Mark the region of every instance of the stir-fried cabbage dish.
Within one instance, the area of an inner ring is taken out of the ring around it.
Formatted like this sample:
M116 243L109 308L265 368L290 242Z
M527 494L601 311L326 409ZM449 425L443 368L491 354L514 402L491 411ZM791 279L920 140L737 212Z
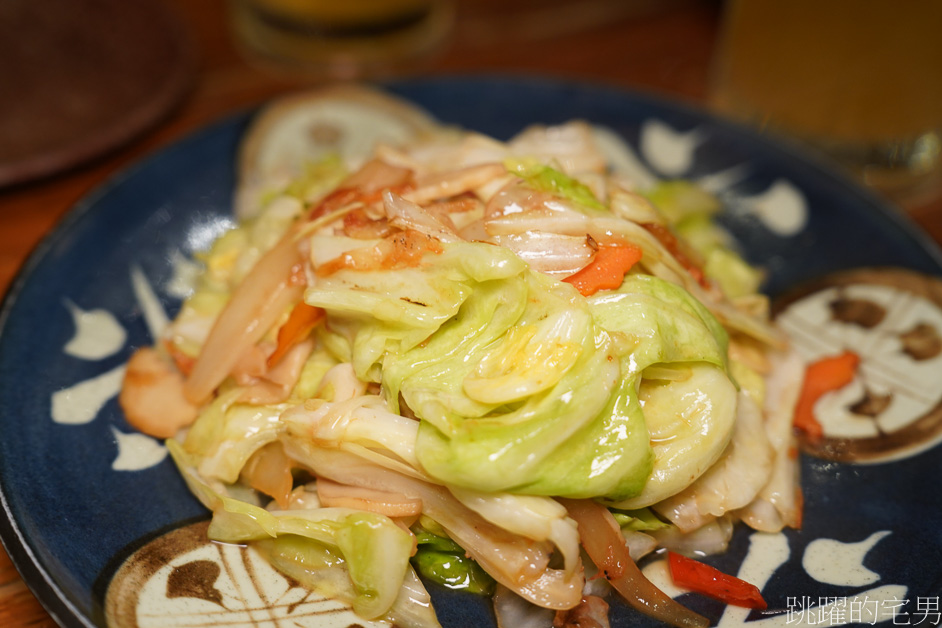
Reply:
M582 613L607 626L607 601L618 595L637 610L673 625L704 626L710 622L654 588L635 564L646 555L667 550L687 555L723 552L737 522L765 532L800 525L801 504L791 420L801 370L770 318L760 270L746 263L714 219L721 202L691 181L673 180L642 188L616 167L620 147L610 131L581 120L555 126L532 126L506 142L453 127L431 126L403 143L381 142L355 160L336 152L296 164L290 176L259 181L240 200L238 224L197 255L203 271L162 338L131 356L120 400L131 425L165 441L189 488L213 514L208 535L219 542L251 544L279 570L313 590L348 603L364 620L383 619L398 626L439 626L427 587L443 586L493 598L498 625L511 628L521 615L559 626L577 625Z

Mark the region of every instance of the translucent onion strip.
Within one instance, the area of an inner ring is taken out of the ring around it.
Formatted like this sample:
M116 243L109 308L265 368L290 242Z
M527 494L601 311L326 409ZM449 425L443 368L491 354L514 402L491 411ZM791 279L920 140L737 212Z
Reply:
M392 492L422 500L422 512L443 526L455 541L497 581L531 602L541 606L556 609L572 608L579 603L584 582L581 569L570 575L563 571L548 568L551 544L537 542L512 534L490 523L462 504L443 486L433 485L377 466L345 452L320 448L313 444L292 439L284 442L288 455L309 467L318 475L341 483Z
M506 175L506 168L500 163L490 163L465 167L458 170L431 174L418 181L415 189L405 193L406 198L418 204L423 204L435 200L452 197L468 192Z
M413 229L428 236L435 238L442 242L453 242L461 240L452 225L447 224L432 214L424 208L413 202L386 189L383 193L384 207L391 224L404 229Z
M416 516L422 513L422 500L415 498L411 498L391 492L336 483L322 478L317 481L317 493L321 503L325 507L335 507L350 508L378 513L391 517L399 517Z
M705 628L711 624L706 618L688 609L668 596L645 577L632 559L618 525L611 513L605 508L591 500L560 499L572 518L576 520L585 550L589 556L615 588L633 608L655 619L680 628Z
M527 263L533 270L560 277L571 275L588 264L596 251L590 244L586 236L577 236L530 230L518 233L494 236L492 240L497 244L511 250Z
M292 230L285 237L262 257L235 290L213 326L184 386L184 394L191 403L199 404L207 400L222 381L226 378L245 351L261 339L287 309L302 298L303 284L296 279L294 269L302 261Z

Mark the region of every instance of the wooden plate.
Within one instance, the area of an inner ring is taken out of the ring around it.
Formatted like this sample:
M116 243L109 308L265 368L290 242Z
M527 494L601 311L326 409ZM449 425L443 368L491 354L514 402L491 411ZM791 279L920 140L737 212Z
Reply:
M178 21L163 5L147 0L43 0L4 0L0 5L0 143L0 187L45 177L69 168L119 146L151 127L181 100L190 84L195 62L191 43Z

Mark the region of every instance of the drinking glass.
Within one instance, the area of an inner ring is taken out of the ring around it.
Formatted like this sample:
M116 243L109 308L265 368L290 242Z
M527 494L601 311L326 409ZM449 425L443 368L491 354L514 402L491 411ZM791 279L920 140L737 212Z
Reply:
M730 0L726 5L720 41L713 68L711 102L719 111L740 120L790 136L815 147L848 168L864 182L901 202L912 201L937 191L942 177L940 150L942 143L942 3L937 0Z
M454 15L454 0L230 0L232 25L236 39L248 56L271 68L289 73L332 79L354 79L395 72L399 66L419 58L439 45L450 31Z

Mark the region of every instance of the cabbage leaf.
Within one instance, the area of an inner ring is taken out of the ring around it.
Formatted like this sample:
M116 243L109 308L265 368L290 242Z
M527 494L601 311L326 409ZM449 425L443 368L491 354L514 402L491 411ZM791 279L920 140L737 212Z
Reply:
M223 484L212 485L197 472L194 459L175 440L167 440L167 447L191 491L214 514L207 533L212 540L230 543L241 543L295 537L327 547L320 553L326 558L335 553L343 558L356 594L353 604L354 611L366 618L380 617L390 609L398 596L408 569L413 547L413 536L386 516L364 511L342 508L325 508L291 511L271 511L229 496Z

